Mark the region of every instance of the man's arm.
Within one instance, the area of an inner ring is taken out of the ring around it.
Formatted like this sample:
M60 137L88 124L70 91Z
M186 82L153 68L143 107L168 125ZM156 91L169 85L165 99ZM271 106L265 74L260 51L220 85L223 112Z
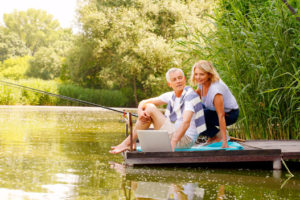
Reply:
M176 145L184 135L187 129L189 128L192 117L194 113L195 112L191 111L187 110L188 111L184 111L183 116L183 121L182 123L173 136L171 140L172 151L173 150L174 152L174 150L176 146Z
M161 100L157 97L153 97L155 98L151 98L149 99L143 100L139 103L138 110L138 116L140 120L145 122L151 120L150 116L145 112L146 105L152 103L150 104L155 104L153 105L158 106L166 104L165 102Z
M161 100L157 97L153 97L155 98L145 99L147 100L142 100L139 104L138 108L144 109L146 105L146 104L151 103L157 106L163 105L166 104L165 102Z

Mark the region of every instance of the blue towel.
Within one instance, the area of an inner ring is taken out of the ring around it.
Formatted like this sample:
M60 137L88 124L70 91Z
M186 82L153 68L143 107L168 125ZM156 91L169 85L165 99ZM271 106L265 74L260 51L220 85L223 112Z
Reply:
M205 146L197 145L195 145L190 148L185 148L175 149L175 152L194 151L202 151L219 150L224 150L228 151L233 150L242 150L245 148L238 143L236 142L230 142L229 140L228 144L229 148L222 148L222 142L213 143ZM139 146L137 146L137 151L142 152L141 147Z
M183 151L201 151L218 150L243 150L244 148L239 143L235 142L230 142L229 140L228 144L229 148L222 148L222 142L213 143L205 146L197 145L192 146L191 148L175 149L176 152Z

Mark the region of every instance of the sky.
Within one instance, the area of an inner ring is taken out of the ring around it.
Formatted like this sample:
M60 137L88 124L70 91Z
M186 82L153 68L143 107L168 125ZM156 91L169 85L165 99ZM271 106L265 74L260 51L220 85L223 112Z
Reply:
M47 11L48 14L52 14L56 20L57 19L60 23L61 27L65 28L69 28L76 29L75 22L76 0L0 0L0 24L3 25L3 14L6 13L10 13L14 11L15 8L18 11L24 11L28 9L29 8L41 9Z

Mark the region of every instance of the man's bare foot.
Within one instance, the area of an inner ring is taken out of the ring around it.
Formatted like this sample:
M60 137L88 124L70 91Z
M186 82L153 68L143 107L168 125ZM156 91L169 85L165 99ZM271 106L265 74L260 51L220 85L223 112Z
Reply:
M111 169L115 169L115 170L123 175L125 175L125 166L121 164L114 162L109 162L110 166Z
M121 144L117 146L113 146L112 148L113 149L108 152L112 154L117 154L125 151L130 149L130 147L126 145L122 144Z

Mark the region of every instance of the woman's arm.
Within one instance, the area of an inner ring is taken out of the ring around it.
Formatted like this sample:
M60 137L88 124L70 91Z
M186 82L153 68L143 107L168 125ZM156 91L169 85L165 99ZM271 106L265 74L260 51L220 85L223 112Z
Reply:
M226 135L226 125L225 116L224 105L223 96L220 94L216 94L213 102L216 109L217 115L218 115L220 131L222 136L222 148L226 148L228 147Z

